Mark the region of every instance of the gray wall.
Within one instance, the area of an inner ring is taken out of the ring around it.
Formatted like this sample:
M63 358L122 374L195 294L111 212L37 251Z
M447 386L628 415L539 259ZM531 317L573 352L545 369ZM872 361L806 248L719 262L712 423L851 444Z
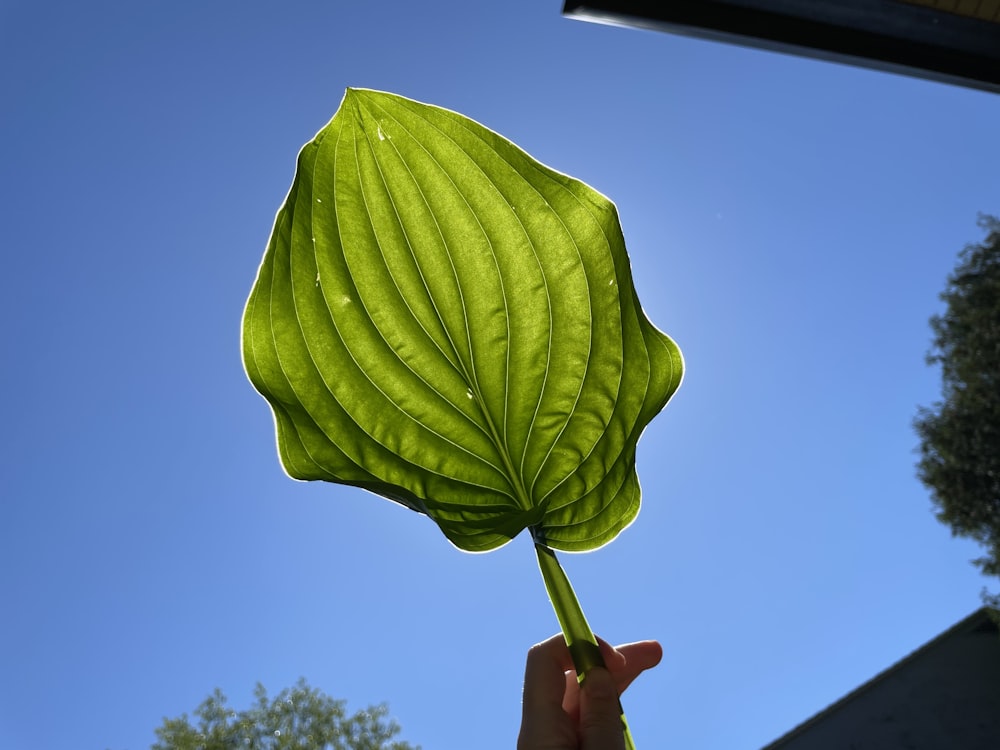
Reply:
M982 610L884 673L767 747L767 750L1000 750L1000 634Z

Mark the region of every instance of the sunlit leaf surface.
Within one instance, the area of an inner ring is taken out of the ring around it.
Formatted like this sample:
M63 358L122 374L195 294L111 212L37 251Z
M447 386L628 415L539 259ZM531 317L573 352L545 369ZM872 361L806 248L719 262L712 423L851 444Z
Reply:
M499 135L459 114L386 93L350 88L333 120L301 151L293 184L279 214L243 318L243 357L251 381L274 409L281 462L292 477L357 485L429 515L456 546L469 551L492 550L529 527L536 540L554 549L589 550L610 541L636 516L640 493L634 463L639 434L680 384L683 363L676 345L645 318L635 294L615 205L585 184L544 166Z

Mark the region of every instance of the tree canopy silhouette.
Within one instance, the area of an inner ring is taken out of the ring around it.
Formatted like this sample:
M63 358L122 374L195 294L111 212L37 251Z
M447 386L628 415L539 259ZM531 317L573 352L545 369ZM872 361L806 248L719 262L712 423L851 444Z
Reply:
M345 701L333 699L299 679L295 686L285 689L269 700L264 687L258 683L255 692L256 703L247 710L235 711L227 706L225 696L218 688L195 710L193 722L186 714L174 719L166 719L156 731L157 739L151 750L281 750L288 748L315 750L420 750L419 746L392 740L401 730L395 722L387 718L389 708L383 703L348 715Z
M953 534L973 539L985 547L986 554L973 562L987 575L1000 576L1000 219L984 215L979 221L987 236L983 242L964 248L940 298L947 304L945 312L930 319L934 340L926 361L942 367L942 400L929 408L921 408L914 423L921 442L917 476L930 489L938 519L951 527ZM1000 596L987 597L996 605Z

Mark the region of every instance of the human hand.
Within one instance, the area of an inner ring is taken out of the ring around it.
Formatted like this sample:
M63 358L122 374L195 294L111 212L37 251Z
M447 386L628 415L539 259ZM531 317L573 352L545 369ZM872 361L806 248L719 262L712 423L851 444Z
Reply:
M614 647L602 640L598 641L607 669L596 667L590 670L583 686L579 685L570 654L562 635L556 635L532 647L528 653L525 674L521 727L516 750L624 750L624 737L620 714L619 696L641 672L658 664L662 656L662 647L655 641L645 641Z

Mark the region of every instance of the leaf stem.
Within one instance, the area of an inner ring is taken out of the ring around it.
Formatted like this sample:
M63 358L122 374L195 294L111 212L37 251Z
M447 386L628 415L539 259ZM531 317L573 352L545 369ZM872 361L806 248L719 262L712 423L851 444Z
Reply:
M552 549L536 541L535 548L542 577L568 647L581 685L583 684L588 672L595 666L606 668L596 638L590 628L570 582L558 561ZM636 750L624 713L619 702L619 710L624 736L626 750Z

